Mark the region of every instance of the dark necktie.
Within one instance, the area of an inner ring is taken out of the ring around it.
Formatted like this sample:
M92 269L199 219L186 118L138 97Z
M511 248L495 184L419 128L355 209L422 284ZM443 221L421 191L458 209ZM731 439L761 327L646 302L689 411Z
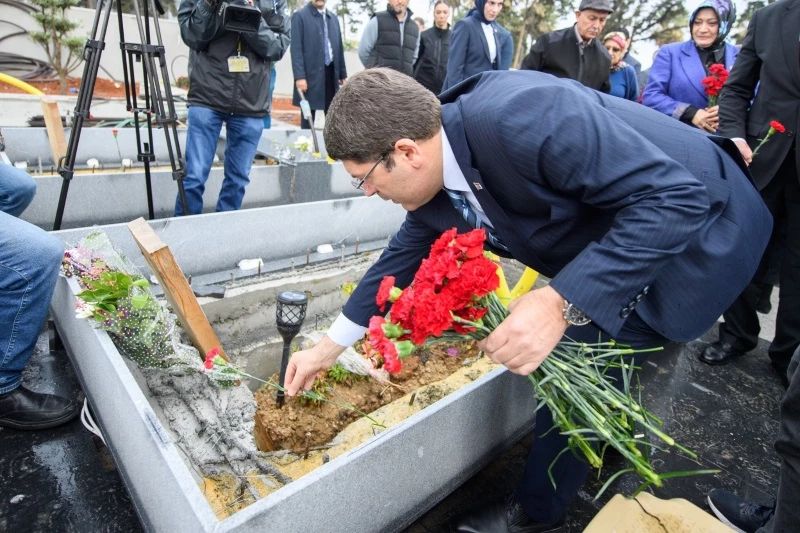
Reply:
M445 188L444 190L456 209L470 226L477 229L483 228L486 234L486 239L489 244L495 248L508 252L508 249L494 233L491 228L485 225L466 199L463 193L459 191L450 190Z
M323 28L323 36L324 58L324 62L325 66L329 66L332 60L327 22L327 18L325 13L322 14Z

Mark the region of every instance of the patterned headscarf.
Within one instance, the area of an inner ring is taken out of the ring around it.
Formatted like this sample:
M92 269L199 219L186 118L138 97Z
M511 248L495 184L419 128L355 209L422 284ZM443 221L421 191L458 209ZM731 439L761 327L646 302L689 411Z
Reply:
M706 8L711 8L717 13L719 20L719 32L717 38L709 48L711 50L715 50L719 49L732 29L736 19L736 6L729 0L704 0L691 14L689 19L690 35L694 20L699 10Z

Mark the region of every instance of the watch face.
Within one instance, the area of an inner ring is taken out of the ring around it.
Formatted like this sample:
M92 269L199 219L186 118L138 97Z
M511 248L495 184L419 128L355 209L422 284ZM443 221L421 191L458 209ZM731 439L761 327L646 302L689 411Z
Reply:
M569 323L573 325L580 326L588 324L591 320L582 312L578 309L572 304L568 304L565 310L565 318Z

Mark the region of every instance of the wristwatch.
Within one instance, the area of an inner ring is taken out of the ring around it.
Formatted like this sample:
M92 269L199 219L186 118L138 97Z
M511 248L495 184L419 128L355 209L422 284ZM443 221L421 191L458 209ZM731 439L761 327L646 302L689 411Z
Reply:
M575 326L583 326L590 323L591 319L587 316L573 304L569 302L565 298L564 302L563 313L563 317L567 322L569 324Z

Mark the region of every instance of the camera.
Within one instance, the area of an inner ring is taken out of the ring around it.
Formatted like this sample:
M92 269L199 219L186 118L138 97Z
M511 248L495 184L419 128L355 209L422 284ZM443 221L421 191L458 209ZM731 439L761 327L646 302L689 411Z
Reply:
M223 27L227 30L244 33L254 32L258 31L262 14L261 10L257 7L249 4L246 0L229 0L221 4L220 12ZM284 23L284 16L278 12L277 8L273 0L272 7L265 10L264 19L270 29L274 31L281 31Z

